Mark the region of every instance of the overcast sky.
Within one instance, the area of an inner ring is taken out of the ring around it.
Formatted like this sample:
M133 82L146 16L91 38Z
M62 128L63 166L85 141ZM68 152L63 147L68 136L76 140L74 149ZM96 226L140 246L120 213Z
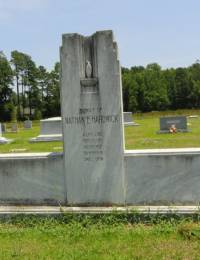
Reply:
M89 35L98 30L112 29L119 46L120 59L122 66L130 67L137 65L141 65L145 66L150 63L155 62L159 63L163 68L172 67L186 66L190 65L200 58L200 0L98 0L100 1L92 0L0 0L0 50L4 51L9 59L11 50L17 50L29 54L38 65L43 65L49 69L51 69L56 61L59 61L59 47L61 44L61 35L64 33L71 33L76 32L85 35Z

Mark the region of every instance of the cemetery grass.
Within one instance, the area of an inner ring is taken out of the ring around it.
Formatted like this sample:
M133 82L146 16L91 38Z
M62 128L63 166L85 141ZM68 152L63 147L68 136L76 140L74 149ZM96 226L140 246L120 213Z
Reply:
M139 126L133 127L125 127L125 135L126 141L125 143L126 149L152 149L156 148L160 149L165 148L185 148L200 147L200 110L178 110L176 111L170 111L143 113L139 113L134 115L134 121L139 124ZM196 118L187 118L188 128L189 132L185 133L178 133L170 134L172 133L158 134L159 128L159 118L162 116L171 116L184 115L184 116L195 115L199 116Z
M176 110L178 111L173 111L155 112L139 114L134 114L134 121L140 125L136 126L125 127L125 145L126 149L141 149L164 148L182 148L186 147L190 148L195 147L200 147L200 110ZM7 133L2 135L9 139L13 139L13 142L9 144L4 144L0 145L0 153L23 152L63 152L63 142L48 142L30 143L28 139L35 137L39 135L40 131L39 121L34 121L32 129L23 129L23 122L19 123L19 133ZM192 115L198 115L198 118L188 119L188 129L191 130L187 133L163 134L158 134L159 128L159 120L160 116L167 116L169 115L183 115L187 116ZM10 124L7 124L8 129Z
M8 144L4 144L0 145L0 153L12 153L12 152L16 153L20 152L24 153L37 152L60 152L63 150L63 146L62 142L46 142L30 143L28 139L38 136L40 132L40 122L38 121L33 121L33 125L32 129L25 129L23 128L23 124L22 122L18 122L19 129L17 133L12 133L10 132L3 134L3 136L14 141ZM9 129L10 123L6 124L8 129L9 131Z
M38 217L21 217L14 220L8 220L0 223L0 259L88 259L153 259L199 259L200 245L200 223L191 221L183 221L177 222L172 219L167 221L157 219L157 224L154 219L146 223L144 222L137 223L126 221L126 217L121 217L121 220L117 219L111 215L96 218L92 220L90 216L85 215L84 217L76 216L71 219L63 217L55 218L45 218L41 219Z

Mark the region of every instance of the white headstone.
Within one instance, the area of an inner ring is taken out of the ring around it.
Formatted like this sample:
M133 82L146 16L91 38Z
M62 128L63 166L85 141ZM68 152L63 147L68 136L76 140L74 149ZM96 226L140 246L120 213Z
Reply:
M57 134L61 134L62 128L61 117L53 117L51 118L40 120L40 126L41 128L40 133L41 135L45 135L52 134L50 135Z
M45 142L58 141L62 141L62 122L61 117L53 117L51 118L40 120L40 135L39 135L36 137L30 139L30 142Z
M76 34L67 34L63 35L63 43L61 49L61 95L64 142L64 157L67 192L67 199L69 204L88 204L92 203L105 204L120 204L124 202L124 175L123 158L124 146L123 139L122 95L120 65L118 60L117 45L113 40L113 35L112 31L104 31L96 33L90 37L86 37Z

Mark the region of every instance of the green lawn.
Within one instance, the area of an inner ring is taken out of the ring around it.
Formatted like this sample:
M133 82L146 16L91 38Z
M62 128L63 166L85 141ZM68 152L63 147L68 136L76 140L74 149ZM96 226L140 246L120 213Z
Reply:
M134 114L134 121L140 124L136 127L131 126L129 127L125 127L125 137L126 149L138 149L161 148L171 148L194 147L200 147L200 110L181 110L177 111L155 112L140 114ZM7 133L3 136L15 140L10 144L0 145L0 153L15 152L59 152L63 150L63 146L62 142L51 142L29 143L29 139L38 135L40 131L39 126L39 121L33 121L33 128L29 130L24 130L21 122L19 125L19 133ZM166 134L156 134L159 129L159 117L165 115L199 115L199 118L188 119L188 127L190 132L186 133Z
M134 115L134 121L140 124L139 126L133 127L126 127L125 129L126 149L140 149L163 148L169 148L200 147L200 110L181 110L177 111L155 112L143 114L138 114ZM173 134L169 133L165 134L158 134L157 132L159 129L159 120L160 116L168 116L170 115L183 115L187 116L192 115L199 115L199 118L192 118L187 120L188 124L188 128L190 131L186 133L177 133Z
M199 259L200 245L200 225L197 223L184 223L162 222L155 224L146 224L142 223L138 224L130 223L122 221L112 222L112 216L107 216L103 222L97 218L94 223L90 223L90 217L86 216L80 220L76 220L68 222L64 218L59 220L54 219L40 220L38 219L33 222L27 217L17 222L8 221L7 223L1 223L0 228L0 259L83 259L87 260L100 259L114 259L118 260L131 259Z

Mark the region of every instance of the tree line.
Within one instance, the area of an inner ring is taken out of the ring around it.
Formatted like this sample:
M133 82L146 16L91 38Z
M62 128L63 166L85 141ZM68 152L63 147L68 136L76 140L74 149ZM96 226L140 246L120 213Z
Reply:
M2 51L0 54L0 121L23 120L27 118L33 119L48 118L46 117L60 116L60 103L59 80L59 73L60 67L59 63L55 63L54 68L50 72L43 66L37 66L30 56L24 53L15 50L11 52L10 62ZM124 105L124 111L141 112L168 110L166 109L200 108L200 64L197 60L194 64L186 68L177 68L163 69L156 63L149 64L145 67L141 66L137 66L129 68L122 68L123 101Z
M200 64L197 60L195 63L190 66L186 68L181 68L162 69L157 63L153 63L146 66L147 67L139 66L131 67L130 69L126 68L122 68L122 78L123 92L124 110L126 111L130 111L134 112L138 111L142 112L155 111L155 110L160 111L170 109L174 110L179 109L183 109L200 108Z
M11 52L11 60L9 61L3 52L0 52L0 121L23 120L28 118L33 119L38 119L48 117L56 116L60 115L60 104L59 81L59 63L56 63L52 71L48 72L44 66L37 66L30 56L24 53L15 50Z

